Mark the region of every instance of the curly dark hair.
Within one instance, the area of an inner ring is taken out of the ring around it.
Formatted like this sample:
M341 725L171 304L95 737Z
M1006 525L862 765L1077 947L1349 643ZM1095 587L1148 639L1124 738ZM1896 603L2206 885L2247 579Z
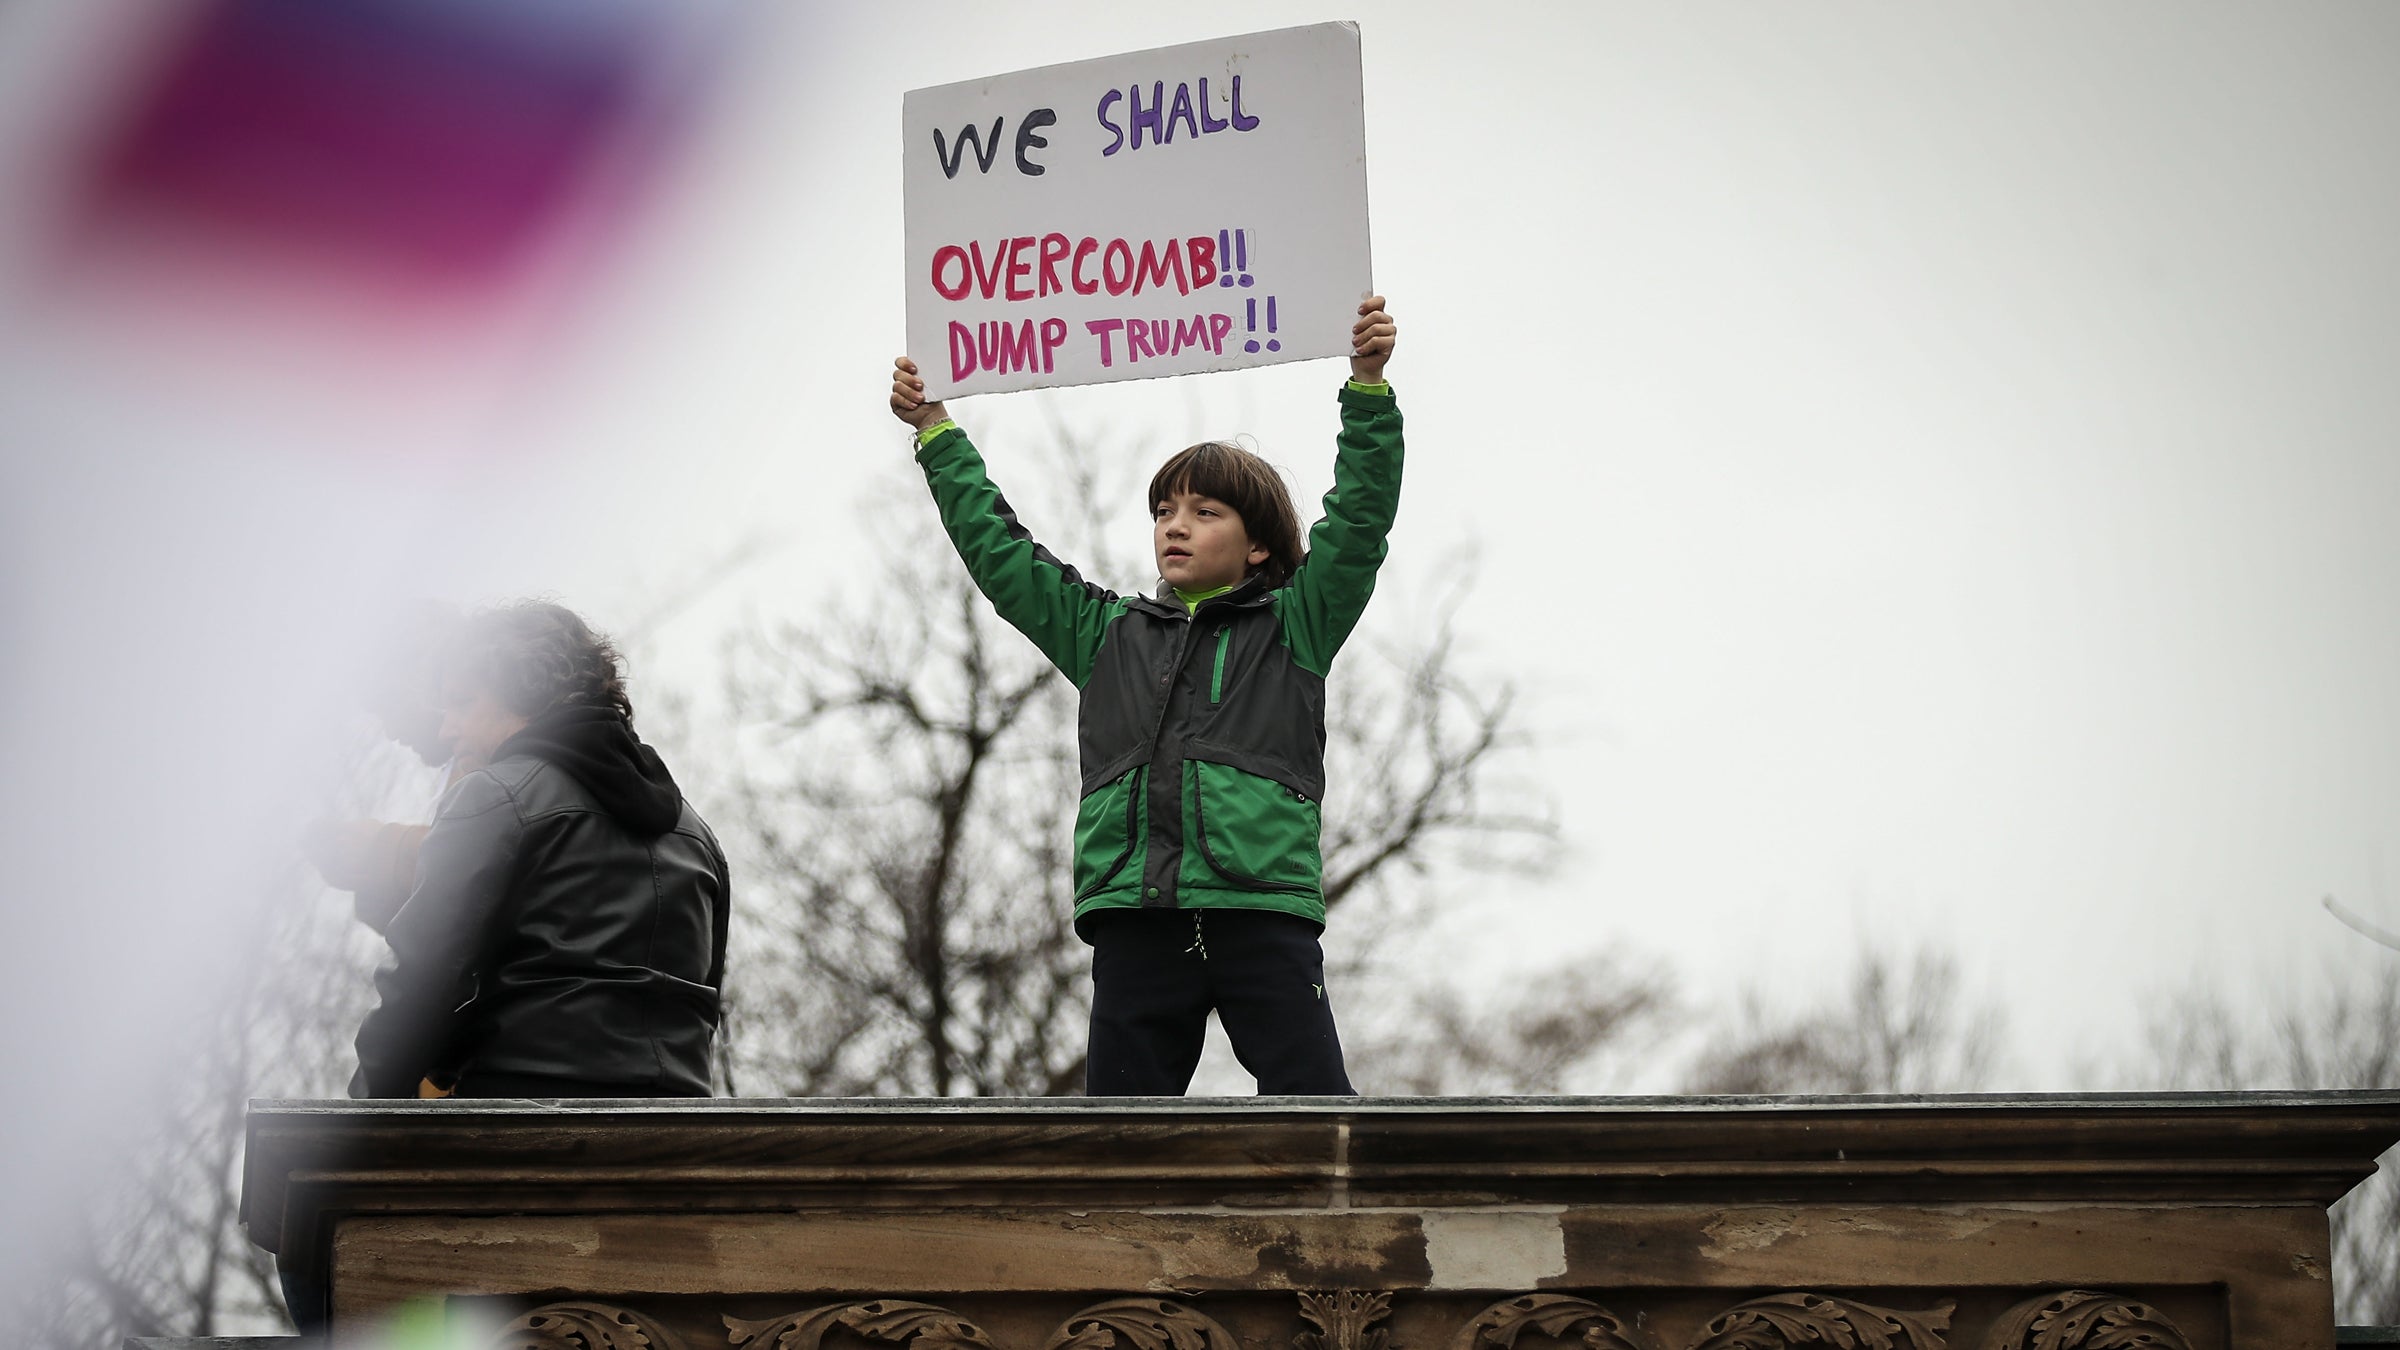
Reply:
M579 705L610 708L630 721L634 715L623 677L621 655L611 641L570 610L549 601L520 600L475 613L464 621L448 664L452 673L485 687L510 711L531 719L560 706Z

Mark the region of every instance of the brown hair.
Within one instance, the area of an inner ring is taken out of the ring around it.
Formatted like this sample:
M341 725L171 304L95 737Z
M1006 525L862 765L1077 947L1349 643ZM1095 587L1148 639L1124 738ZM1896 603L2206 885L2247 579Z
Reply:
M621 656L612 643L565 607L545 601L525 600L497 606L466 618L447 664L452 672L486 687L509 711L531 718L561 706L578 705L611 708L630 721L633 713L622 675Z
M1281 474L1256 454L1231 443L1213 441L1195 444L1171 457L1155 474L1148 489L1150 509L1180 492L1191 492L1220 501L1237 512L1253 544L1267 548L1269 556L1257 569L1271 589L1287 582L1306 556L1297 513Z

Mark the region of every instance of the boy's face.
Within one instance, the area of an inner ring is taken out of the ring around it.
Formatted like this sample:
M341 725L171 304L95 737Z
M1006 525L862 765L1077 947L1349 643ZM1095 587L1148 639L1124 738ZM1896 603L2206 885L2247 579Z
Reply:
M1242 519L1232 507L1216 499L1185 490L1157 503L1154 509L1154 551L1160 576L1174 588L1190 594L1236 585L1269 557L1269 550L1253 542Z

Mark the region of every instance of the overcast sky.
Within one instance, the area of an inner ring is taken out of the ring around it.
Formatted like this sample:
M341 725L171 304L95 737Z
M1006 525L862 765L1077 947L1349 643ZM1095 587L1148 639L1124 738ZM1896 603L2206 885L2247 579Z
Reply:
M702 55L626 211L569 281L428 343L207 308L139 320L49 286L34 194L0 205L11 282L0 318L0 671L12 752L1 790L20 867L4 924L20 977L4 997L17 1074L94 1084L146 1070L157 1006L204 990L253 869L280 849L339 699L320 692L377 603L410 592L470 600L541 591L622 627L744 538L774 547L644 640L655 682L706 680L718 631L741 612L787 613L875 568L857 505L905 456L882 399L902 329L898 121L907 88L1325 18L1362 25L1375 275L1404 333L1390 372L1409 423L1409 482L1376 624L1399 632L1464 546L1478 550L1470 661L1523 687L1566 845L1555 877L1462 889L1461 965L1490 970L1602 948L1668 969L1701 1001L1765 978L1799 998L1837 978L1862 942L1939 942L2017 1022L2009 1087L2076 1088L2075 1064L2134 1041L2155 1000L2199 972L2232 983L2311 979L2389 959L2324 917L2324 894L2400 929L2400 159L2400 9L2387 5L1223 5L731 6L693 41ZM1074 425L1118 427L1143 463L1198 436L1249 433L1313 501L1329 480L1336 361L956 403L1004 482L1033 463L1044 403ZM115 7L49 4L0 19L4 164L50 174L119 75ZM25 1120L12 1171L82 1107Z

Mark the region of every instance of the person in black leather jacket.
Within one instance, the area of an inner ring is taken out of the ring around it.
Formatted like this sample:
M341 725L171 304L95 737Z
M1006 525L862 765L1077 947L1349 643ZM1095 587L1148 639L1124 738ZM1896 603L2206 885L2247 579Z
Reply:
M385 928L393 959L375 977L381 1001L358 1032L354 1097L439 1095L446 1087L465 1097L707 1096L731 898L724 852L654 751L636 738L615 649L577 616L558 605L525 601L470 617L445 662L443 738L454 752L487 762L448 789L420 851L418 882Z

